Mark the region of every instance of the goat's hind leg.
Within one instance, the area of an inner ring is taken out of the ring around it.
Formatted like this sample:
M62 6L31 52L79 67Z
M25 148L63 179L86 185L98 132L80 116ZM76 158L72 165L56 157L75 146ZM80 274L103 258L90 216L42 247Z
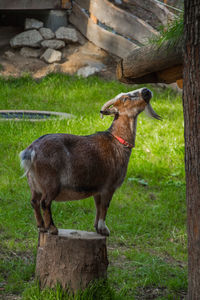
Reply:
M44 223L41 212L40 207L40 203L42 195L40 193L36 193L34 190L32 193L31 204L34 210L35 217L38 229L41 231L45 231L44 224Z
M51 211L51 203L53 199L49 196L51 195L46 195L42 197L41 202L41 206L43 211L43 215L45 231L47 231L51 234L55 234L56 235L58 234L58 230L54 224Z

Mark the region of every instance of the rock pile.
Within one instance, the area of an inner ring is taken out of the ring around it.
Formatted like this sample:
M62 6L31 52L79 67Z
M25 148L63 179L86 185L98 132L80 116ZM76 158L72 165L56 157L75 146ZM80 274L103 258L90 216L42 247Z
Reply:
M25 57L40 58L44 60L47 63L59 62L62 58L62 52L58 50L65 48L66 44L78 42L78 35L76 29L69 27L61 27L56 30L55 33L49 28L44 28L44 23L38 20L30 18L27 18L25 22L25 31L15 36L10 40L10 44L12 48L20 48L20 54Z
M89 41L77 30L72 25L64 24L60 22L56 28L47 24L35 19L27 18L25 21L24 31L14 36L10 41L11 49L6 50L3 55L2 60L0 55L0 62L4 67L3 71L0 72L6 75L11 74L16 74L17 76L26 72L32 74L34 78L41 78L52 72L60 72L72 75L77 74L78 76L87 77L97 73L103 76L113 76L115 67L115 60L105 51Z

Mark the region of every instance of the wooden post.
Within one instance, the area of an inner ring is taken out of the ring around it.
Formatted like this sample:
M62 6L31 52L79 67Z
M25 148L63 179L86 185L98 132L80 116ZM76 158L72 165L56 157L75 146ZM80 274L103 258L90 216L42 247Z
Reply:
M86 288L91 281L101 278L106 278L108 264L106 242L106 238L96 233L76 230L71 230L59 229L59 235L51 235L47 233L40 233L38 247L36 265L36 276L39 280L41 288L48 287L54 287L57 283L61 284L63 289L70 289L73 291Z

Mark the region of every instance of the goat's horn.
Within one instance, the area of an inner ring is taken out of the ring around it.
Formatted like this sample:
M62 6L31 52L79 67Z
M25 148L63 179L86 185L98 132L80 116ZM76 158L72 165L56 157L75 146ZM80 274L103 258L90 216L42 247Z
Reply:
M101 112L105 110L116 102L116 98L114 98L108 101L102 106L101 111ZM103 114L102 113L100 114L101 118L103 118Z
M157 119L158 120L162 120L162 117L161 117L155 112L150 104L150 102L147 106L146 104L145 111L147 114L148 115L153 118Z

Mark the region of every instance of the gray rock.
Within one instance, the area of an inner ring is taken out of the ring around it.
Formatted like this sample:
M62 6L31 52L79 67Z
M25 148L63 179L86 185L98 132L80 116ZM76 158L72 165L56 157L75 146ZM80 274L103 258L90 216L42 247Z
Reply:
M56 34L56 38L59 39L63 40L67 42L77 42L78 40L78 38L76 30L73 28L65 27L61 27L54 33Z
M67 26L67 11L65 10L51 10L49 13L45 23L45 27L52 28L50 29L54 31L55 32L59 27L63 26Z
M59 49L63 48L64 46L65 48L65 42L60 40L45 40L41 42L41 46L44 48Z
M25 57L36 58L40 56L41 54L41 49L36 49L27 47L23 47L22 49L21 47L20 54Z
M96 66L87 66L80 68L77 73L78 76L86 77L85 78L90 76L94 74L99 72L101 69Z
M31 30L23 32L17 35L10 40L10 44L12 48L16 48L25 46L32 47L39 47L40 45L40 43L43 39L41 35L38 31L34 29L35 30Z
M55 36L54 32L49 28L48 28L43 27L39 29L39 31L42 36L45 40L53 39Z
M44 26L44 23L36 19L32 18L26 18L25 23L25 30L32 29L38 29Z
M62 53L59 51L52 49L48 48L43 54L41 57L42 60L43 58L45 62L50 63L56 62L60 61L62 57Z
M8 50L9 51L5 51L4 53L5 57L7 57L9 59L13 58L15 55L13 52Z

